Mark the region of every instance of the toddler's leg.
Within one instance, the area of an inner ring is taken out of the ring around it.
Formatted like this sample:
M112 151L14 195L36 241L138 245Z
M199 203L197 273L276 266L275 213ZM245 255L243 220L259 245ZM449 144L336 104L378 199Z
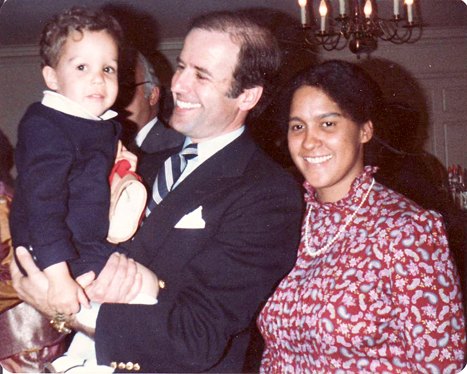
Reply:
M55 372L78 373L113 373L113 369L111 367L103 365L97 365L94 340L81 332L77 332L73 338L67 352L52 362L51 365ZM82 308L76 317L79 322L90 327L95 327L95 324L100 304L91 301L91 309Z
M80 332L77 332L73 338L68 350L61 356L54 360L51 364L55 372L68 372L72 369L84 366L88 363L96 361L95 348L94 340Z
M89 360L96 359L95 348L94 340L88 336L78 331L73 338L71 343L65 355L74 357L78 359Z

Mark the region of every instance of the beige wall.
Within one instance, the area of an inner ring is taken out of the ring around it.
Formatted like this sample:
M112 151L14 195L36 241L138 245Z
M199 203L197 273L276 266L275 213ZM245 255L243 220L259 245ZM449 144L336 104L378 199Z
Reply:
M16 143L16 130L17 124L28 105L34 101L40 99L41 93L44 88L39 66L38 50L34 47L23 47L0 49L0 127L10 140L13 145Z
M426 115L428 138L425 144L425 149L434 155L446 166L456 163L467 167L467 27L425 29L422 39L414 44L394 45L390 43L379 43L378 48L369 60L358 59L349 52L327 52L326 58L342 58L361 63L369 70L386 93L387 98L408 103L425 111Z
M339 58L361 63L372 72L389 97L393 97L395 101L403 101L424 108L427 115L428 139L425 145L426 150L432 153L445 165L457 163L467 167L467 154L465 145L467 137L467 27L461 28L444 28L426 29L422 39L415 44L395 46L389 43L379 43L378 49L369 60L364 56L359 60L347 50L336 52L320 52L320 59ZM33 46L18 46L16 47L0 48L0 127L14 145L16 141L16 126L27 106L34 101L40 100L44 88L39 66L38 49ZM173 65L182 45L182 41L178 39L162 42L159 49Z

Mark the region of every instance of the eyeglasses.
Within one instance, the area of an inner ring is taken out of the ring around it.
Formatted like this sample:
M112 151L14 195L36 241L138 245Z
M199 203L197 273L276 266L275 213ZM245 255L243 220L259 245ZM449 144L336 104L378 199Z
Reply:
M151 81L145 81L136 83L125 82L121 83L121 86L127 89L132 89L144 84L151 83Z

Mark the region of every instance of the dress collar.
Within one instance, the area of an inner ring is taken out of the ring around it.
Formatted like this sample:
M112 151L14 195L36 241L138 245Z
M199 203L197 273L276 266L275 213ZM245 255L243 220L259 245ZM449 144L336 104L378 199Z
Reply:
M355 202L355 197L360 198L360 195L357 193L361 188L364 183L370 184L374 173L378 170L378 167L372 166L365 166L361 174L353 181L350 189L346 195L341 199L335 202L320 202L316 197L316 192L314 188L306 181L304 183L304 187L306 191L304 198L306 203L310 205L312 209L325 208L326 210L334 208L344 208L352 206Z

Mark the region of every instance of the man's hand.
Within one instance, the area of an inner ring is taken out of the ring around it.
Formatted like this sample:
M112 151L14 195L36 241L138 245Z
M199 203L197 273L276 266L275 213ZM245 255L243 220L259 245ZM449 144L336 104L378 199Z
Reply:
M77 282L85 289L87 295L91 300L102 303L127 303L133 299L139 292L141 288L141 275L137 271L136 262L122 254L114 253L109 259L96 280L92 272L84 274L77 278ZM13 285L21 299L28 303L47 316L52 317L55 312L48 306L47 295L49 284L46 276L36 265L27 249L23 247L18 247L16 253L18 260L23 268L27 272L28 276L23 275L14 261L11 262L10 269Z
M114 253L109 258L105 266L97 278L89 286L85 287L86 293L90 300L102 303L128 303L137 295L141 288L141 275L137 271L136 262L122 254Z
M20 298L35 308L43 314L49 317L53 317L54 311L49 307L47 299L48 285L48 281L45 275L36 265L27 249L23 247L17 247L16 252L17 258L23 268L27 272L28 276L24 276L19 269L15 261L11 261L10 266L10 270L13 286L17 292Z

